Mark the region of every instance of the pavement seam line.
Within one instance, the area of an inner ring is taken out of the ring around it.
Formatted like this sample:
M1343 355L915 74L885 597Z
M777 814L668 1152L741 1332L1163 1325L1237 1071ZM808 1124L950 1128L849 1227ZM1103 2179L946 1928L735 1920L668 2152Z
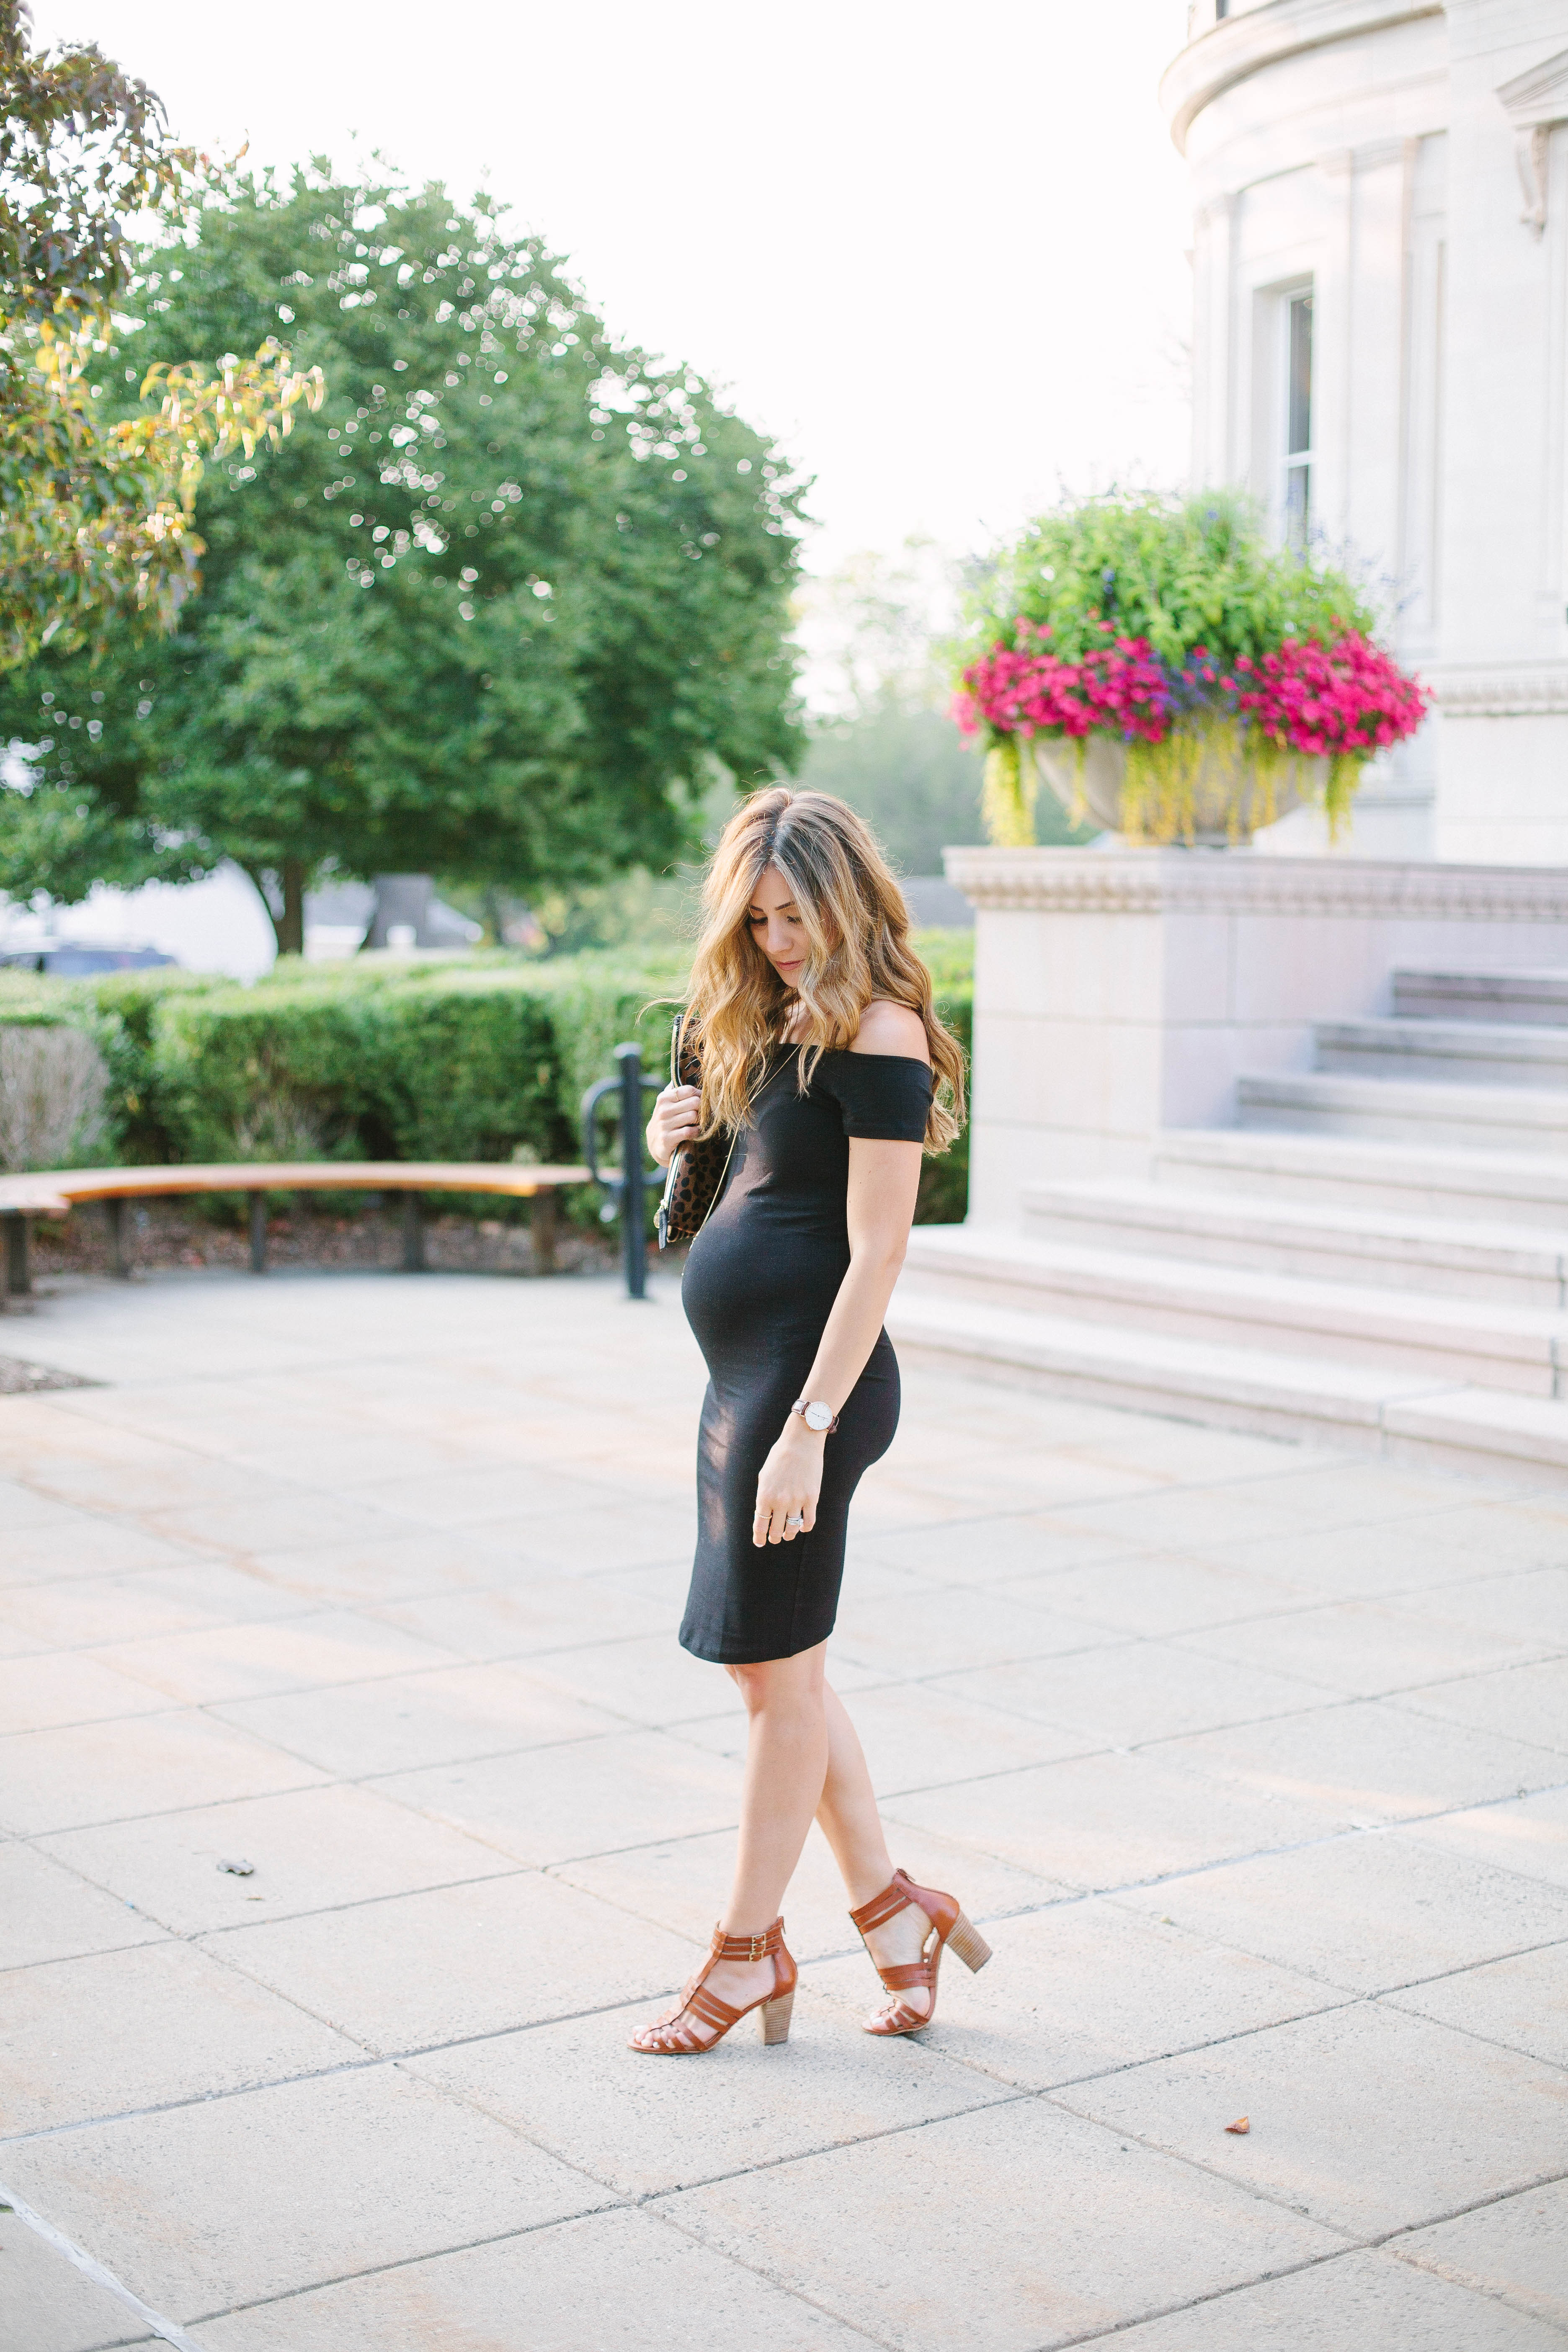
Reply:
M142 2301L111 2272L0 2181L0 2201L8 2205L17 2218L65 2258L94 2284L114 2295L158 2336L176 2348L176 2352L204 2352L182 2328Z

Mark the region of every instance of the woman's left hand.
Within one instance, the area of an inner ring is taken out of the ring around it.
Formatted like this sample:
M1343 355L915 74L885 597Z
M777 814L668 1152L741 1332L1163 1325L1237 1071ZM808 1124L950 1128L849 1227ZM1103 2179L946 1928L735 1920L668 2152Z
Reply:
M807 1429L798 1416L793 1416L770 1452L759 1475L752 1538L755 1546L791 1540L814 1528L823 1471L824 1440Z

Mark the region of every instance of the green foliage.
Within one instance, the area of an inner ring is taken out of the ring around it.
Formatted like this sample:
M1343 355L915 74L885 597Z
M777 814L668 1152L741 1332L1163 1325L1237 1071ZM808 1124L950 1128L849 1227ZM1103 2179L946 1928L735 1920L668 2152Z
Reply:
M1100 637L1097 623L1109 620L1122 635L1146 637L1158 656L1177 667L1199 645L1226 663L1273 650L1287 636L1330 643L1348 627L1371 635L1374 618L1365 596L1344 573L1268 541L1254 508L1237 493L1214 490L1178 499L1150 494L1114 493L1068 505L1030 523L1015 544L1002 554L969 604L970 635L961 661L973 660L1012 635L1016 617L1051 625L1054 652L1064 661L1078 662Z
M195 244L148 257L140 341L243 351L286 329L300 367L322 366L330 388L321 421L259 462L210 467L197 500L206 584L168 641L41 661L0 686L0 730L37 746L31 793L9 798L0 835L0 887L76 898L95 881L199 874L228 855L258 879L273 876L280 946L298 949L303 887L329 858L345 874L417 870L532 896L639 864L659 870L686 847L716 763L748 784L795 763L798 740L784 634L799 496L768 442L724 409L698 377L616 345L537 240L508 236L485 200L458 211L440 189L342 184L322 170L241 182L230 205L203 211Z
M286 436L300 400L320 401L320 378L298 375L268 331L253 362L226 353L216 376L199 362L149 367L139 412L116 417L89 373L110 352L111 306L127 293L136 267L127 223L134 215L188 220L201 194L222 184L204 160L169 142L159 100L91 47L32 52L27 11L15 0L0 0L0 666L20 664L51 643L60 650L99 643L111 622L129 634L172 624L183 597L196 584L203 543L191 526L191 510L207 451L220 457Z
M614 1072L613 1047L623 1040L640 1044L647 1072L666 1076L670 1023L685 987L682 964L591 952L525 963L499 954L432 961L363 957L321 967L285 958L268 978L249 988L167 967L62 982L0 971L0 1025L69 1024L89 1032L110 1067L109 1139L95 1155L120 1165L293 1158L447 1160L575 1161L581 1154L579 1105L588 1085ZM973 936L967 932L926 931L915 942L932 971L940 1013L969 1050L973 1011ZM923 1222L961 1220L967 1202L967 1134L923 1171L919 1215Z

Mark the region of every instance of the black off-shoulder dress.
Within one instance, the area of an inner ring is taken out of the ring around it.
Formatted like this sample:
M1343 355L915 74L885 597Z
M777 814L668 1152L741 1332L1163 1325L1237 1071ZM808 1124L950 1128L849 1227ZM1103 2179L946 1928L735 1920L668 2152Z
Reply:
M699 1537L680 1642L693 1654L719 1664L755 1664L795 1654L825 1640L833 1629L843 1570L847 1508L860 1476L891 1444L900 1407L898 1363L884 1330L826 1444L816 1528L787 1543L754 1547L752 1538L758 1475L804 1385L850 1258L846 1220L849 1138L922 1141L933 1085L931 1069L915 1058L837 1052L821 1055L805 1094L798 1092L798 1045L777 1049L734 1151L721 1192L689 1254L682 1282L683 1306L710 1371L698 1444Z

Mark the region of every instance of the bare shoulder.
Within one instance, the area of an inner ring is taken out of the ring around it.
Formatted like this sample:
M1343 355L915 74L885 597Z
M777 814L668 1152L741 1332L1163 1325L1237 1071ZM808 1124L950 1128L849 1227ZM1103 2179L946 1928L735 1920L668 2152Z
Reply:
M864 1011L858 1032L848 1049L851 1053L917 1059L930 1066L931 1055L924 1024L919 1014L910 1008L887 1000L874 1000Z

